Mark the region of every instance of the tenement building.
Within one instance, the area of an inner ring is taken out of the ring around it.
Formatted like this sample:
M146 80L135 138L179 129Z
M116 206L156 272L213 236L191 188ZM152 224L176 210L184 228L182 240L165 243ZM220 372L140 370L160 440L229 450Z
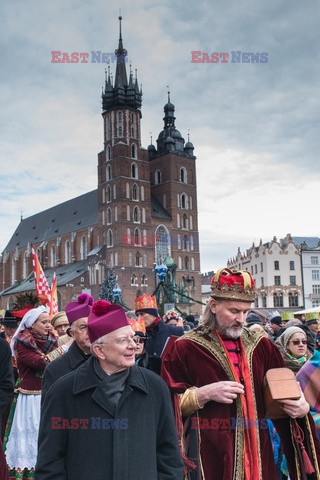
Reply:
M17 293L34 289L31 252L32 243L50 282L54 267L57 267L58 299L60 308L82 291L89 291L97 298L100 286L110 268L115 273L124 303L132 308L137 291L153 294L159 280L154 270L156 265L165 264L168 268L166 280L172 294L170 301L177 304L182 312L200 314L201 306L190 299L201 300L201 288L197 201L196 162L193 145L190 141L186 142L176 127L175 106L171 103L168 91L168 101L164 108L163 126L155 145L151 144L147 149L141 146L141 119L142 91L131 71L127 71L126 54L123 44L120 19L120 34L114 79L107 73L102 99L103 134L104 148L98 155L98 170L97 189L21 220L2 254L1 261L1 308L8 308L13 297Z

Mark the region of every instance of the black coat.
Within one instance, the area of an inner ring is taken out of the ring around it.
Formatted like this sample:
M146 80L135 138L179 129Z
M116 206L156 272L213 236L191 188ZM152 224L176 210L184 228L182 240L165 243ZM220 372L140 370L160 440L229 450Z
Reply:
M147 341L145 346L145 350L149 356L148 367L151 370L160 375L161 367L161 354L168 338L171 336L181 336L185 333L183 327L174 326L165 324L162 318L159 323L151 329L147 329Z
M163 380L149 370L135 366L131 367L122 394L115 410L103 391L102 382L95 372L93 362L98 361L92 357L73 372L59 379L46 397L43 405L39 436L39 448L35 476L35 480L183 480L183 465L180 454L169 391ZM51 428L57 426L62 426L62 419L68 419L70 426L72 417L74 421L74 429Z
M1 416L3 412L8 404L13 394L14 386L14 380L12 362L12 356L10 347L8 343L4 338L0 338L0 432L1 430Z
M71 372L77 368L88 359L91 355L85 355L82 350L78 347L77 343L74 341L67 352L61 356L54 360L46 367L42 381L42 394L41 403L43 404L44 399L50 387L54 384L56 380L60 378L64 375Z

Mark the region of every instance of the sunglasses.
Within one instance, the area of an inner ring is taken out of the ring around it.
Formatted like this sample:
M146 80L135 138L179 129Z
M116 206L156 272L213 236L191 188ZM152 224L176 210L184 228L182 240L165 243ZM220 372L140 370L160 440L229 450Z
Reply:
M290 342L294 345L299 345L301 342L303 345L307 345L307 340L293 340Z
M134 337L133 340L136 344L145 343L146 341L146 339L139 337Z

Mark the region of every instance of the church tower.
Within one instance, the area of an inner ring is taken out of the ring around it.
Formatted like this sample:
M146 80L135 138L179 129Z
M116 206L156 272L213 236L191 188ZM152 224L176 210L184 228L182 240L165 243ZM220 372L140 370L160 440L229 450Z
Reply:
M154 268L156 264L165 263L168 267L169 283L186 295L200 300L201 294L198 237L195 163L193 145L189 142L185 143L180 133L175 127L174 106L170 101L170 93L168 93L168 102L165 106L164 127L157 140L157 148L151 144L147 150L141 146L141 119L142 91L138 84L137 75L133 76L131 66L127 76L127 53L123 45L121 26L122 17L119 17L120 28L118 49L114 52L117 59L114 80L108 70L102 95L102 113L104 129L104 150L98 154L98 210L100 234L100 243L105 246L106 269L113 267L126 306L133 310L134 300L138 291L153 294L158 281ZM172 302L181 302L183 311L187 313L200 313L200 307L196 303L192 306L186 297L173 293Z

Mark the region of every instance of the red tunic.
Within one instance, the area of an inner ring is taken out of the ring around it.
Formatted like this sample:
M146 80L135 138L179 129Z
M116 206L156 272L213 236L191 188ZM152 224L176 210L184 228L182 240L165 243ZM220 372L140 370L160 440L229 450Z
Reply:
M243 460L243 420L241 416L241 402L237 400L230 404L219 403L212 401L205 404L204 408L196 411L192 418L184 419L184 429L188 421L191 437L196 433L200 455L197 462L200 472L197 478L208 480L243 480ZM169 386L173 395L176 412L177 410L178 394L191 387L200 387L215 382L233 380L224 351L214 333L210 341L204 336L205 330L201 327L177 340L162 362L162 376ZM271 368L282 367L283 361L277 348L267 339L251 333L245 328L242 339L248 361L253 383L256 406L256 419L248 419L258 425L260 477L253 480L277 480L273 454L265 413L263 394L263 383L266 371ZM290 433L290 420L285 419L276 421L277 428L282 438L284 450L287 456L291 480L298 480L295 455ZM314 450L320 460L320 447L315 435L310 435ZM311 459L315 465L318 476L308 478L320 478L319 467L316 459ZM314 426L311 426L312 434L314 434Z
M47 364L45 360L45 354L40 354L33 349L22 343L18 341L16 343L16 351L17 363L20 379L21 377L21 382L19 386L19 390L24 393L28 393L32 394L41 393L42 374Z

